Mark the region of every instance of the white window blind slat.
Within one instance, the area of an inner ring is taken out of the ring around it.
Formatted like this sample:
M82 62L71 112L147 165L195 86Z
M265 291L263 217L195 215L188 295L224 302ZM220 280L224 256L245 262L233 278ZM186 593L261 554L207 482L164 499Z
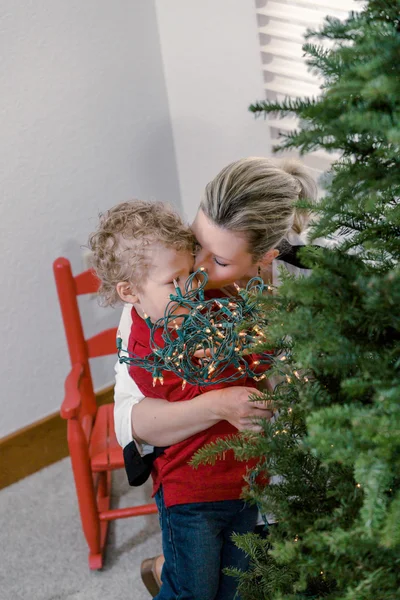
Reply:
M319 88L313 84L308 85L304 82L300 81L297 81L294 87L293 82L289 82L288 79L278 78L280 77L274 77L272 81L264 84L264 89L288 96L299 98L307 96L314 96L318 95Z
M284 21L289 20L309 26L312 24L318 25L321 21L320 15L318 10L312 10L295 5L272 0L268 0L265 7L258 9L258 13L267 17Z
M275 129L279 134L279 131L283 131L288 132L293 131L298 128L299 124L299 120L296 118L289 118L284 119L276 119L272 118L268 120L268 125L271 129Z
M278 40L272 37L271 40L261 46L261 51L266 54L268 54L290 58L291 60L300 62L304 62L303 56L302 45L285 40Z
M316 2L312 0L296 0L295 4L304 6L309 8L310 6L316 8L320 10L325 10L327 14L331 11L341 11L346 12L355 11L359 11L361 7L361 3L354 0L319 0Z
M293 64L292 61L288 60L281 59L278 57L273 56L271 61L266 65L268 68L268 73L277 75L284 76L290 79L299 79L307 83L312 83L315 85L317 80L316 76L309 72L304 64L300 63Z
M291 40L298 43L303 44L304 42L304 27L290 23L286 23L272 19L268 19L268 22L263 26L259 26L259 33L262 34Z
M299 23L303 23L310 27L314 24L318 25L325 16L329 15L341 17L345 13L360 10L360 4L350 0L346 0L335 2L331 1L321 2L318 0L314 1L288 0L285 2L278 0L267 0L266 4L257 10L258 13L267 17L285 20L289 17ZM347 8L342 7L347 4Z

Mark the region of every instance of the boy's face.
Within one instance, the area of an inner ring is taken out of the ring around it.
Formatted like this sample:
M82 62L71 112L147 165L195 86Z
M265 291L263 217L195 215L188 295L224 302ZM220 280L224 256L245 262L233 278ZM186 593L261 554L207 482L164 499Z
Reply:
M152 265L146 275L144 282L139 282L139 287L134 289L128 284L122 283L117 285L117 290L122 300L134 304L139 314L143 317L145 314L149 316L153 322L164 317L165 308L170 301L170 294L176 293L173 281L175 278L183 294L186 281L193 270L194 256L186 251L180 251L155 243L148 249L149 255L149 261ZM121 286L129 286L124 288L121 291ZM187 311L179 310L182 313Z

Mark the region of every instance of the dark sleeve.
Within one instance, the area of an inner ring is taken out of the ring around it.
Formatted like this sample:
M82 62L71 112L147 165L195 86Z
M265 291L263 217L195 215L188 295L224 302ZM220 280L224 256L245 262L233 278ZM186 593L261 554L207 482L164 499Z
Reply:
M130 487L131 486L138 487L145 483L150 476L154 460L163 453L167 447L154 447L154 451L142 457L139 453L135 441L133 441L123 448L123 454L125 469Z
M287 242L279 247L280 253L276 260L280 261L285 262L295 267L302 269L309 269L302 261L299 255L299 249L306 247L303 245L292 245ZM312 247L320 247L316 245Z

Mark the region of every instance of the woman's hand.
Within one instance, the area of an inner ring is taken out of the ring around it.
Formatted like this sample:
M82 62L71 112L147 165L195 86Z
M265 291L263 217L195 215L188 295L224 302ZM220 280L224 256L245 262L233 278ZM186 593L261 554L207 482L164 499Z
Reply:
M230 387L220 390L220 399L212 408L212 410L218 420L226 420L240 431L246 430L255 431L263 430L259 423L259 419L271 419L273 415L273 408L271 403L263 400L255 401L250 399L251 396L262 396L261 392L253 388L241 386Z

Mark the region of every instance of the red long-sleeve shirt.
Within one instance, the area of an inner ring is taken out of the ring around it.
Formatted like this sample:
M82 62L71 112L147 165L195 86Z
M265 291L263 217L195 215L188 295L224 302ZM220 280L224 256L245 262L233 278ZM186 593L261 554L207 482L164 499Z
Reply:
M232 451L225 452L223 459L218 459L214 465L201 465L196 469L187 464L198 449L217 440L237 433L237 429L226 421L221 421L211 427L167 448L155 461L152 473L153 483L153 496L162 484L164 500L167 507L179 504L239 499L245 482L243 478L248 468L254 467L257 461L255 460L245 462L236 460ZM161 398L173 402L189 400L207 391L226 388L233 385L255 387L254 381L245 377L229 383L218 383L204 387L187 384L182 390L182 379L171 372L163 372L164 384L153 387L153 378L151 373L140 367L130 366L130 374L144 396ZM128 347L129 352L141 357L149 355L151 351L149 345L150 329L133 307L132 312L132 325ZM155 331L155 341L161 346L163 342L161 337L162 329Z

